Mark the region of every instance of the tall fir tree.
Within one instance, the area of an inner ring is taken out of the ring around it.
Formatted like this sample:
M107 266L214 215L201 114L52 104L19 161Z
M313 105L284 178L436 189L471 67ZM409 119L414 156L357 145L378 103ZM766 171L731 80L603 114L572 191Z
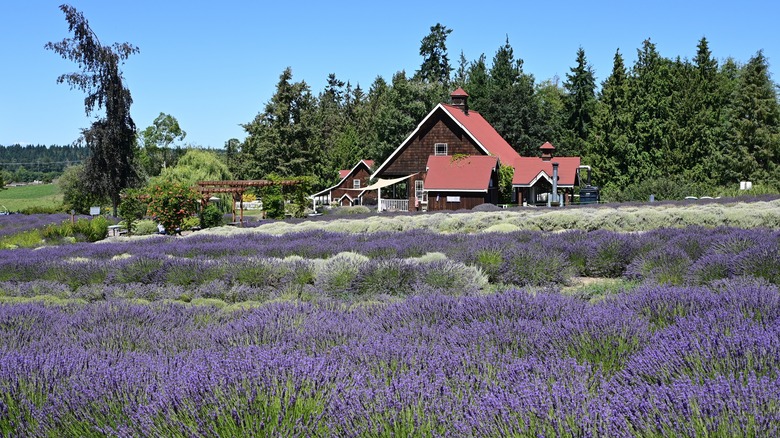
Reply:
M776 87L770 79L767 60L762 51L758 51L740 71L737 91L732 98L732 124L731 137L732 147L729 153L729 160L735 177L767 183L777 183L780 173L778 168L780 157L780 112Z
M613 58L613 66L610 76L603 82L600 93L583 160L583 164L591 165L593 170L593 183L609 187L623 187L629 183L630 172L627 165L634 160L627 158L637 154L636 146L628 141L628 133L631 116L629 111L627 86L628 82L627 73L622 55L618 49Z
M284 177L313 176L322 179L324 168L321 160L322 150L313 140L312 131L314 123L315 100L312 96L308 85L304 82L292 82L292 71L288 66L280 76L275 93L265 107L264 111L256 116L252 122L242 125L248 134L241 147L239 168L230 170L235 174L243 178L267 178L273 175Z
M522 155L532 155L538 153L538 148L543 142L540 133L545 129L539 117L540 113L537 100L534 94L534 80L532 76L524 73L522 69L523 61L514 57L514 51L507 38L505 44L497 50L490 68L486 94L475 102L474 108L482 113L486 120L492 124L499 134Z
M719 166L718 140L724 133L720 123L720 113L725 104L720 84L721 80L717 61L712 56L706 38L701 38L697 46L697 53L692 64L686 63L677 67L675 94L676 117L678 134L674 140L680 151L679 158L684 165L684 177L692 181L716 184L721 181Z
M446 44L446 39L452 31L442 24L438 23L430 28L430 33L422 39L419 54L424 58L420 68L415 75L415 79L431 83L438 83L448 87L452 70L449 60Z
M489 93L488 87L489 77L488 68L486 62L486 56L482 53L476 60L469 63L466 75L466 86L463 88L468 92L470 105L474 109L479 111L481 108L486 107Z
M585 149L585 145L595 109L595 76L592 68L587 62L584 49L580 47L577 52L576 66L570 69L570 73L566 75L567 79L563 85L567 93L565 104L567 116L566 127L571 133L570 139L565 146L569 154L578 155Z
M665 175L676 174L680 164L670 159L672 147L670 143L669 126L672 97L669 91L672 87L669 76L669 61L661 57L651 40L645 40L641 49L637 49L637 60L628 81L629 104L633 118L628 140L636 144L638 155L624 157L629 161L627 167L631 181L659 178Z

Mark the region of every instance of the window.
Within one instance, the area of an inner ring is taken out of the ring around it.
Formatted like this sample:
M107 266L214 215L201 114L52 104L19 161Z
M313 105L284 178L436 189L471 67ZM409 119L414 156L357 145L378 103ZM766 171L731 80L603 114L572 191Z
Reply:
M424 181L422 180L415 180L415 196L419 202L425 203L429 202L427 200L427 194L424 190Z
M361 180L359 179L353 179L353 187L354 189L358 189L361 188Z
M448 151L448 147L447 143L436 143L435 146L435 155L438 156L442 156L447 155Z

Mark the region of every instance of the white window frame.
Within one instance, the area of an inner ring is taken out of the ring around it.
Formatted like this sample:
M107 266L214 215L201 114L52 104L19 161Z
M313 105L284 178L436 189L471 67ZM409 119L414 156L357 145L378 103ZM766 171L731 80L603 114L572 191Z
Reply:
M420 179L421 180L415 180L415 195L419 202L427 202L427 197L424 188L424 181Z
M357 189L361 188L361 180L359 179L353 179L353 189Z
M434 155L437 156L444 156L448 155L448 144L446 143L435 143L434 150ZM443 153L440 153L439 148L441 146L443 146Z

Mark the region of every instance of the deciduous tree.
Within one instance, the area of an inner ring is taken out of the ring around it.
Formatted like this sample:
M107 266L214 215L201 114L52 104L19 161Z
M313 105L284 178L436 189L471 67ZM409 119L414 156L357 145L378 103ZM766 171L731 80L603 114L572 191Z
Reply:
M181 128L177 119L171 115L167 114L161 112L151 125L139 133L143 148L141 155L141 161L147 173L151 176L159 175L163 168L175 165L175 162L179 155L179 149L174 153L170 152L170 147L177 141L182 141L186 136L186 132Z

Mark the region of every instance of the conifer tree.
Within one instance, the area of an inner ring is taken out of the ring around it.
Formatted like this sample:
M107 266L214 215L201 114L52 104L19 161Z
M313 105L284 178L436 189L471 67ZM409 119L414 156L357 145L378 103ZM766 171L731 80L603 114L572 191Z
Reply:
M733 96L731 141L732 146L729 152L729 161L736 177L743 179L765 182L778 181L780 161L780 110L775 86L770 80L767 61L761 50L752 57L740 72L738 88Z
M584 49L580 47L577 52L576 66L570 69L571 73L566 75L567 79L563 85L567 92L566 105L567 121L566 126L573 134L571 145L567 145L572 154L578 154L584 147L584 143L587 139L588 132L592 119L595 106L595 78L592 67L588 65L585 55Z
M449 60L446 45L446 39L452 31L453 30L439 23L430 27L430 33L422 39L419 54L424 58L420 68L415 75L415 79L431 83L438 83L445 86L448 86L452 69Z
M305 82L292 82L292 70L288 67L283 71L277 84L275 93L265 107L264 111L256 116L252 122L242 125L248 134L241 147L240 168L230 170L243 178L259 179L268 177L273 174L283 177L295 177L309 175L321 177L323 169L321 159L322 151L312 140L312 130L314 122L315 99L311 95L309 87Z
M628 127L630 120L627 91L627 73L622 55L618 49L614 55L612 72L602 85L588 141L588 145L583 164L591 165L593 170L593 183L604 186L615 186L622 187L629 183L628 157L637 154L636 147L628 141Z

